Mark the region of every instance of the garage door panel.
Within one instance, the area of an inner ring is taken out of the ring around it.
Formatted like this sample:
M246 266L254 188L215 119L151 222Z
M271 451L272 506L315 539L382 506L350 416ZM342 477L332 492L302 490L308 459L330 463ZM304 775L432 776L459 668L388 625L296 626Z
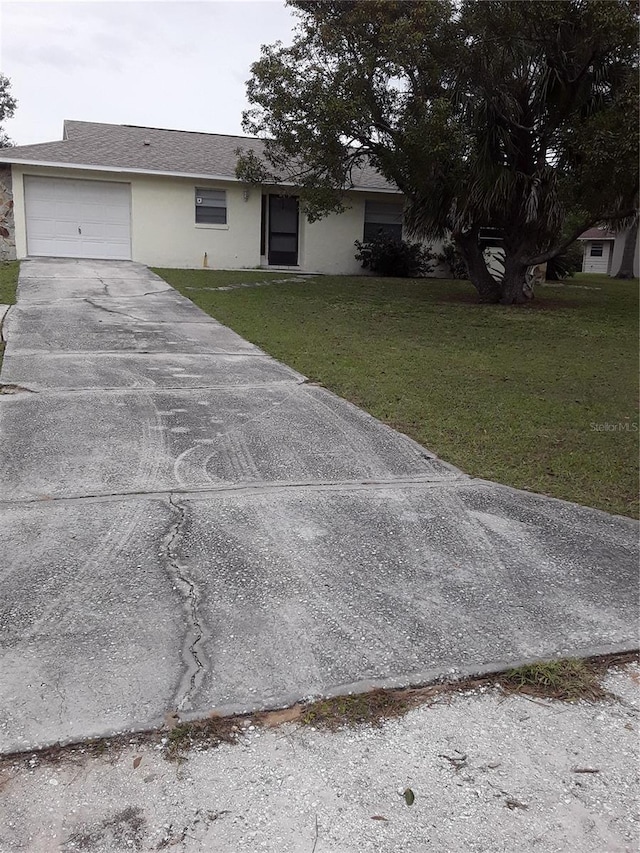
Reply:
M129 234L129 230L128 223L124 223L116 217L108 215L108 211L105 211L105 215L101 215L93 209L92 211L82 218L83 231L84 233L84 227L88 227L90 224L103 226L108 229L118 229L118 234Z
M75 213L74 208L70 203L52 199L40 204L29 204L27 211L29 217L35 215L39 218L50 218L55 221L60 220L75 220L77 217Z
M82 227L82 236L88 240L94 240L118 243L122 245L128 245L129 238L128 231L119 226L108 223L93 222L85 222Z
M104 221L122 224L123 220L123 210L122 206L118 206L111 204L109 204L104 206ZM128 215L128 208L126 208L124 212Z
M32 237L47 238L53 239L56 235L56 222L50 219L33 219L31 222L30 232Z
M124 183L25 176L25 201L27 225L27 247L29 255L117 259L131 259L130 234L130 185Z
M100 251L100 247L103 245L102 241L94 241L86 240L83 244L87 251L87 257L95 258Z
M75 239L79 237L78 231L78 227L75 222L59 220L54 223L54 232L53 236L56 238L65 239Z
M80 248L78 241L71 240L67 240L57 237L55 238L34 238L31 242L32 247L30 251L33 255L57 257L80 257L78 253Z
M59 204L53 199L34 199L29 208L29 215L34 218L51 219L57 219Z

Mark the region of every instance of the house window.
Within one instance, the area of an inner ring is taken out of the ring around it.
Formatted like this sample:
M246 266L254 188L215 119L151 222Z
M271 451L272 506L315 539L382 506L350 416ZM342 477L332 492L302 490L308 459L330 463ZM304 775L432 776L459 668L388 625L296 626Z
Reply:
M195 193L195 222L198 224L227 224L226 191L200 188L196 188Z
M591 242L590 257L603 257L603 242Z
M402 240L403 208L403 203L384 203L365 201L364 236L364 242L370 242L380 233L386 234L398 240Z

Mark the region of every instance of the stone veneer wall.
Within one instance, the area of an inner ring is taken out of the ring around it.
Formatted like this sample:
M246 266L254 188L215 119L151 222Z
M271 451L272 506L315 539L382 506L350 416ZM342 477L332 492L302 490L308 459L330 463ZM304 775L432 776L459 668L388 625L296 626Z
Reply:
M0 165L0 261L16 260L15 227L13 205L12 174L10 165Z

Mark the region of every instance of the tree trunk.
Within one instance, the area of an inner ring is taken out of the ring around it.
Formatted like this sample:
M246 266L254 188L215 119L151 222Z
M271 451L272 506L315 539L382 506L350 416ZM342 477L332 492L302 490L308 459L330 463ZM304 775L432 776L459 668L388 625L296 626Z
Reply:
M533 298L533 291L527 280L526 275L528 266L519 256L506 253L504 263L505 267L504 274L501 285L501 294L500 303L505 305L524 304Z
M471 282L478 292L480 303L494 304L499 303L501 294L499 282L495 280L488 270L482 251L478 243L478 232L475 230L462 235L455 235L454 239L465 261Z
M639 221L637 218L635 222L626 232L622 258L620 268L614 277L620 279L630 279L634 278L634 263L636 255L636 247L639 225Z

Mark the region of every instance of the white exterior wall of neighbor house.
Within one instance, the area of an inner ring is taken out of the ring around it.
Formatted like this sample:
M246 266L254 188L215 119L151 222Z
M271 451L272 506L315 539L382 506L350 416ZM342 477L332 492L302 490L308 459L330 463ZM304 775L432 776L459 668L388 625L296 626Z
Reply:
M601 240L584 240L584 246L582 272L589 273L608 274L610 266L611 250L614 241L607 239ZM592 247L595 244L601 254L592 255Z

